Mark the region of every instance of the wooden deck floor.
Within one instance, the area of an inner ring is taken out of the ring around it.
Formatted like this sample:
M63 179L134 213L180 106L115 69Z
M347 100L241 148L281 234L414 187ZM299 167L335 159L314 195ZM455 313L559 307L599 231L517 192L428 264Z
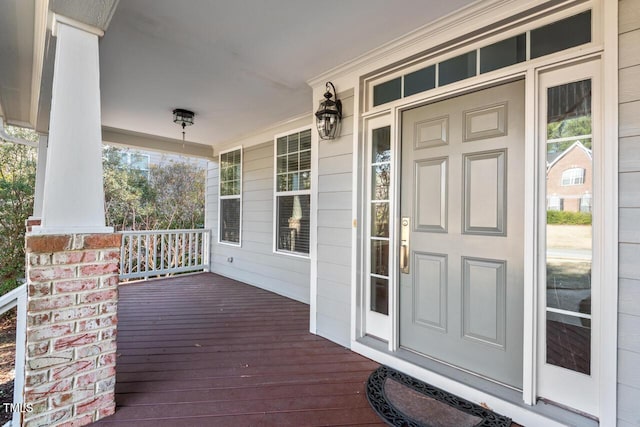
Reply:
M384 425L369 406L365 396L364 383L377 364L338 345L308 333L309 315L308 306L221 276L208 273L120 286L116 397L117 407L116 414L100 421L94 426L241 426Z

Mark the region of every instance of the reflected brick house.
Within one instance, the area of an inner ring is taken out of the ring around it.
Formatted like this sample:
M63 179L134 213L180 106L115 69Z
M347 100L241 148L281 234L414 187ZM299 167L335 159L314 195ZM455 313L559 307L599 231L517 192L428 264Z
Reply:
M592 152L579 141L577 141L549 162L547 168L547 209L577 212L591 212L592 202Z

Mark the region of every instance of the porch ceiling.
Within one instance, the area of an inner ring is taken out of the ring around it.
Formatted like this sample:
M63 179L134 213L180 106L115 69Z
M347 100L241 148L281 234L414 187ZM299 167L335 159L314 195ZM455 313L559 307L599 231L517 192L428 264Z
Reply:
M180 138L180 129L172 122L171 110L176 107L191 109L196 112L195 125L186 130L190 141L213 145L224 144L279 122L310 112L314 109L311 90L306 82L313 77L472 2L468 0L398 0L326 0L322 2L282 0L257 1L253 0L218 1L194 0L177 2L173 0L121 0L100 47L101 58L103 125L174 138Z
M278 123L310 113L314 108L311 89L306 82L311 78L410 32L475 1L471 0L348 0L326 0L320 3L308 0L128 0L119 2L100 45L102 113L103 125L110 128L176 139L182 138L179 127L172 122L172 109L178 107L196 111L195 125L187 129L187 140L219 148ZM32 70L33 42L33 0L6 0L0 15L8 24L0 26L0 65L0 88L10 88L0 93L0 114L14 122L30 122L34 126L34 114L28 115ZM38 127L46 129L49 103L40 101ZM43 83L49 78L45 62ZM65 1L57 0L49 3L52 7ZM44 89L43 96L48 98L51 93ZM87 8L71 8L79 13Z

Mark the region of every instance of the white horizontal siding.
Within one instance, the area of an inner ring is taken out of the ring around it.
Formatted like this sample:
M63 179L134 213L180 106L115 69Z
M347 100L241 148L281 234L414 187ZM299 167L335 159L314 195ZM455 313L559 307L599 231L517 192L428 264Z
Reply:
M640 368L640 289L640 209L640 0L621 0L619 4L619 141L619 294L618 353L618 426L640 426Z
M352 211L353 119L353 92L337 94L343 104L343 119L340 137L330 141L320 141L318 149L318 201L317 224L317 290L316 333L345 346L350 346L351 273L351 260L352 244L351 240L353 215Z
M217 232L219 225L217 220L218 198L218 169L215 163L209 168L207 186L207 226L214 230L215 235L212 240L211 271L273 292L309 304L310 270L310 259L277 254L273 250L273 226L274 168L273 141L243 149L242 192L242 239L240 247L217 243Z
M640 425L640 412L638 409L638 402L640 402L640 389L619 383L618 386L618 427L622 425L628 425L636 427Z
M633 136L635 137L620 138L619 151L620 156L619 167L619 172L632 172L640 169L640 136Z
M619 282L619 313L621 313L640 317L640 299L640 280L637 280L621 278Z

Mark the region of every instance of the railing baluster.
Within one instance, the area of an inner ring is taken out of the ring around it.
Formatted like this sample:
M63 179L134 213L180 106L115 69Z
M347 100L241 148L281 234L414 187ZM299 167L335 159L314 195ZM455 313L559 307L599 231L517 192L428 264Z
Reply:
M134 235L129 235L128 243L129 243L128 264L127 274L129 274L133 273L133 269L132 265L133 259L133 241Z
M188 250L187 262L187 266L192 266L192 251L193 237L193 233L191 232L188 233L189 237Z
M137 239L137 261L136 270L139 274L140 270L141 272L140 268L141 248L141 239L142 235L140 234L138 234Z
M186 237L185 233L182 233L182 244L181 263L181 267L184 267L185 265L186 244Z
M200 266L199 257L199 248L200 236L200 232L196 232L195 234L194 232L195 237L195 241L194 248L195 252L194 257L194 262L196 266Z
M148 235L145 235L145 259L144 257L145 263L145 272L148 272L149 270L149 251L150 235L146 234Z
M164 265L165 247L165 236L163 235L161 235L161 252L160 269L161 271L164 270Z
M174 254L175 258L174 268L179 268L179 235L177 231L175 234L175 245Z

